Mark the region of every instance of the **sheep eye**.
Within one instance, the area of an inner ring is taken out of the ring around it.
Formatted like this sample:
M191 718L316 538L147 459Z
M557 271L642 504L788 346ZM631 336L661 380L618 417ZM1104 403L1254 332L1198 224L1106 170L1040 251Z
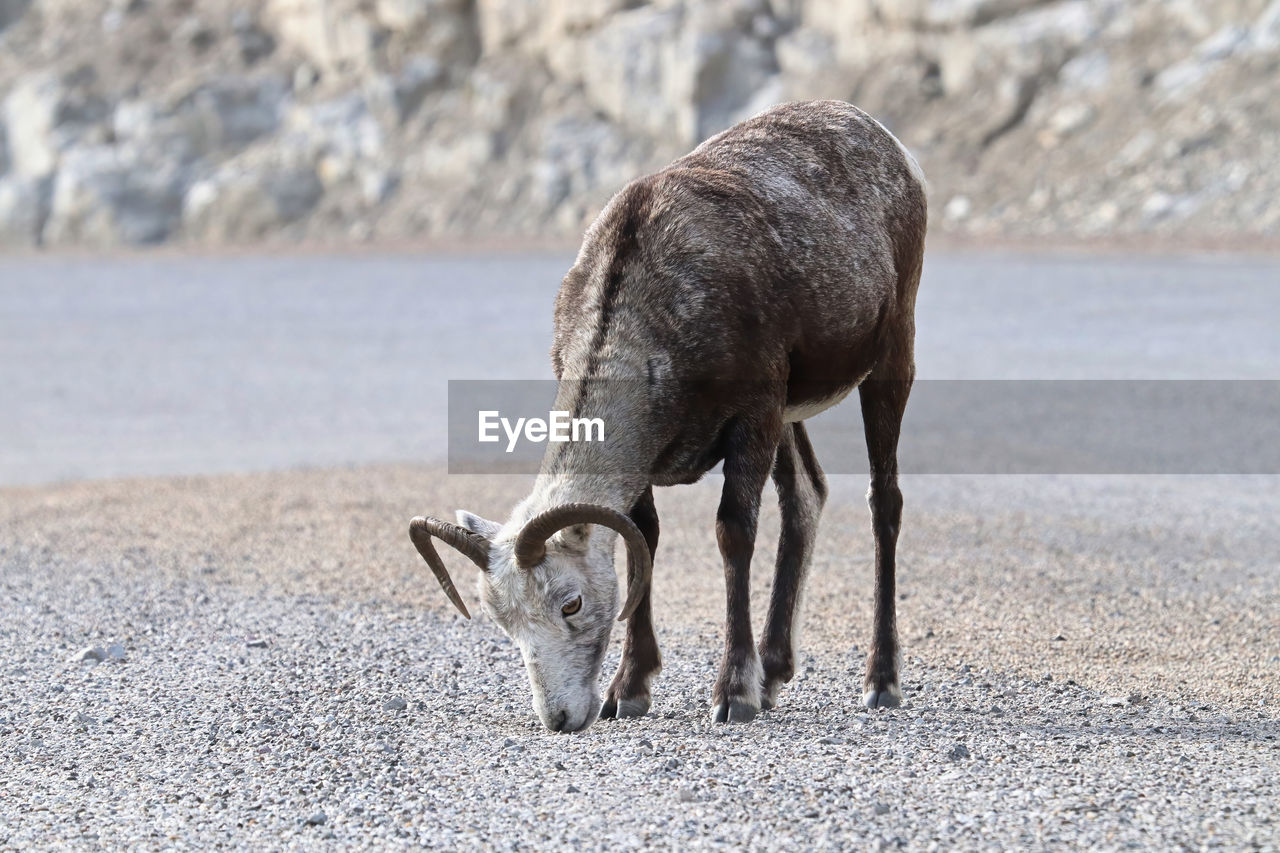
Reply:
M567 616L575 614L581 609L582 603L582 597L578 596L571 601L562 606L562 613Z

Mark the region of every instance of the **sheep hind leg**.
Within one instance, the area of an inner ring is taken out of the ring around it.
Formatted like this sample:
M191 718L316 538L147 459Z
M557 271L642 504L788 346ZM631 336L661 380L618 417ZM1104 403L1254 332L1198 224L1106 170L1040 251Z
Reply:
M898 484L897 448L902 418L910 391L913 368L898 373L903 378L869 379L859 389L871 474L868 497L875 543L874 627L864 686L863 702L868 708L897 707L903 701L899 683L900 656L896 623L896 543L900 527L903 499Z
M650 587L646 591L637 608L628 620L619 667L607 691L600 718L628 718L645 716L651 705L650 682L661 671L662 661L652 623ZM646 490L629 514L645 538L651 557L656 555L659 533L659 523L651 487Z
M793 679L795 664L796 620L801 595L813 551L819 520L827 495L827 485L802 421L786 427L774 462L773 475L780 506L781 530L776 561L775 576L764 634L759 649L764 675L762 709L775 707L781 686Z

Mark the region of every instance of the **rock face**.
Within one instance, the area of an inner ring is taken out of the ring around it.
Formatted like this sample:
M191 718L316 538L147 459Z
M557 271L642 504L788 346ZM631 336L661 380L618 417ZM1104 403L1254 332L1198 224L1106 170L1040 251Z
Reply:
M916 153L930 179L935 229L979 236L1280 235L1280 0L1132 0L295 0L270 0L250 6L231 0L74 3L69 0L0 0L0 246L363 240L470 234L575 237L614 190L733 123L781 100L824 97L852 100L882 120Z
M31 0L0 0L0 32L15 22L24 15L31 4Z
M40 239L48 208L48 188L46 182L26 179L12 175L0 176L0 248L8 248L35 245Z
M7 133L4 124L0 122L0 175L4 175L9 171L10 163L8 147Z
M51 246L74 245L106 246L118 244L150 244L165 241L177 226L185 188L183 174L170 164L152 164L133 150L116 146L89 146L72 149L63 156L54 177L48 219L43 231L44 242Z

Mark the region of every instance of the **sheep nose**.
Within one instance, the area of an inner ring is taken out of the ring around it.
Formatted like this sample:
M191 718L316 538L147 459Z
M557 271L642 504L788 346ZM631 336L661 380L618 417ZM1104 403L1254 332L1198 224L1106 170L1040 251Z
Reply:
M568 717L567 711L560 711L552 721L549 727L554 731L563 732L566 728Z

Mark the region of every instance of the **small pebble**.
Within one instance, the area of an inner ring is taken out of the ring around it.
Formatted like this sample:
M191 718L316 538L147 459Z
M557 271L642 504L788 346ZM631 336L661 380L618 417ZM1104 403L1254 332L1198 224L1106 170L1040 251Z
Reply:
M246 641L246 646L249 648L266 648L268 645L267 639L255 637Z
M327 822L327 815L322 811L318 811L307 818L306 823L313 826L322 825Z
M98 647L86 647L76 654L70 661L80 663L95 663L103 661L106 657L106 652Z
M127 660L127 653L123 645L118 643L109 645L106 651L106 657L111 660L117 662L123 662Z
M407 701L402 697L397 696L385 701L382 706L383 711L401 711L407 709Z

